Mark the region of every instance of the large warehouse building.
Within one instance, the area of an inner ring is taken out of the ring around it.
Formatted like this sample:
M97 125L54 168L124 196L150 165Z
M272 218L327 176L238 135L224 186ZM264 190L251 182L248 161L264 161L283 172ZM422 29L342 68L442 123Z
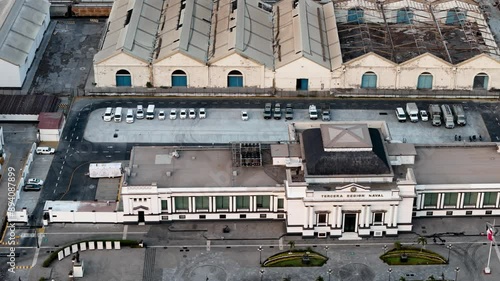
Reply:
M500 75L499 50L488 25L487 18L480 6L473 0L335 0L324 4L311 0L280 1L273 5L257 1L235 0L170 0L116 0L99 51L94 58L95 86L100 87L178 87L211 88L239 87L290 90L373 89L466 90L488 90L500 88L500 80L490 78Z

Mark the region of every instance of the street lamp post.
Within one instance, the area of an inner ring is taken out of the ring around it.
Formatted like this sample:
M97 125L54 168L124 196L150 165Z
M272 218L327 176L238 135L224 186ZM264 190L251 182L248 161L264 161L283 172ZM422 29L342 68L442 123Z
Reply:
M259 252L259 264L262 265L262 250L263 250L262 246L259 246L258 250Z
M387 253L387 245L384 245L383 248L384 250L384 254Z
M452 244L448 244L446 247L448 250L447 262L449 265L450 257L450 253L452 246Z
M263 279L264 271L262 268L260 271L260 281L264 280Z
M388 280L390 281L391 279L392 272L392 268L390 268L386 271L388 271Z
M328 269L328 281L332 281L331 280L332 269Z
M456 267L455 272L456 272L455 281L458 281L458 274L460 270L460 268L458 267Z
M328 251L329 247L327 244L325 247L326 256L328 259Z

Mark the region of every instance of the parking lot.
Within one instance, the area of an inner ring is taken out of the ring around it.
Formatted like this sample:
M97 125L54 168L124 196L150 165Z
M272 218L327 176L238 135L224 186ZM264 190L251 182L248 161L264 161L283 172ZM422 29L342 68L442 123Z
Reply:
M52 160L54 156L52 155L36 155L35 153L33 162L29 173L28 178L35 178L45 180L48 172L51 165ZM16 210L19 211L26 207L28 214L29 214L33 211L39 199L40 195L40 191L25 191L21 189L19 198L16 205Z
M140 119L131 124L127 124L123 117L121 122L105 122L101 119L105 109L101 108L94 111L90 114L84 135L85 140L96 143L104 142L131 143L184 143L199 144L260 141L258 142L288 141L288 123L293 122L310 121L308 111L303 109L294 109L294 120L277 119L264 120L263 116L263 109L236 109L206 108L207 114L207 119L180 119L178 115L176 120L169 120L170 108L156 108L156 115L160 110L164 110L167 116L165 120L158 120L157 116L152 120ZM393 139L398 141L411 143L422 144L450 143L455 142L455 135L461 136L462 141L469 141L469 136L476 135L477 140L481 134L483 141L491 141L480 113L466 111L468 125L462 127L457 126L453 129L447 129L443 126L437 127L432 126L431 122L398 122L393 110L331 110L331 121L346 121L381 120L386 121ZM249 120L244 122L241 118L242 110L247 111L249 115ZM311 122L324 122L319 120ZM127 112L125 107L122 112Z

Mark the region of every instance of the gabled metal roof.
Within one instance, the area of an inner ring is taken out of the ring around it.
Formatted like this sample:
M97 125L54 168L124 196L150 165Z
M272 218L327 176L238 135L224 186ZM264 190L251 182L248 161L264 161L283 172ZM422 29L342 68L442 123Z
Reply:
M311 0L294 0L292 1L282 1L276 4L274 8L275 14L275 28L277 52L276 69L300 58L304 57L328 69L331 69L330 60L330 49L340 49L329 46L329 39L327 33L328 30L324 19L333 15L325 15L325 10L322 5ZM324 4L328 6L333 4Z
M264 65L268 68L274 69L273 45L273 31L272 12L267 8L266 4L256 1L237 0L235 5L232 0L220 0L216 11L217 15L212 22L212 27L214 30L214 38L212 39L209 54L209 61L214 62L235 53Z
M155 60L159 61L172 55L175 53L180 52L201 62L206 63L210 34L213 1L209 0L171 0L166 7L160 20L159 39L157 42L157 50L155 54Z
M156 36L161 13L164 2L163 0L116 0L113 5L112 11L108 20L108 27L104 36L101 49L94 57L94 62L100 62L122 52L145 62L151 62L156 42Z
M4 18L0 20L0 59L4 60L18 66L22 65L25 63L30 51L35 43L35 39L42 28L44 20L49 13L50 2L43 0L5 0L0 3L0 17Z

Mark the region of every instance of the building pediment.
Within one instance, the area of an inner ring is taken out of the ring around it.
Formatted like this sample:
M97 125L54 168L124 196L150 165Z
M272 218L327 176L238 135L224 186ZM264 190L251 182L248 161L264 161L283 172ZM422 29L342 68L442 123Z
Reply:
M368 186L363 186L356 183L350 183L350 184L343 186L336 187L336 190L341 191L360 192L365 192L370 191L370 187Z

